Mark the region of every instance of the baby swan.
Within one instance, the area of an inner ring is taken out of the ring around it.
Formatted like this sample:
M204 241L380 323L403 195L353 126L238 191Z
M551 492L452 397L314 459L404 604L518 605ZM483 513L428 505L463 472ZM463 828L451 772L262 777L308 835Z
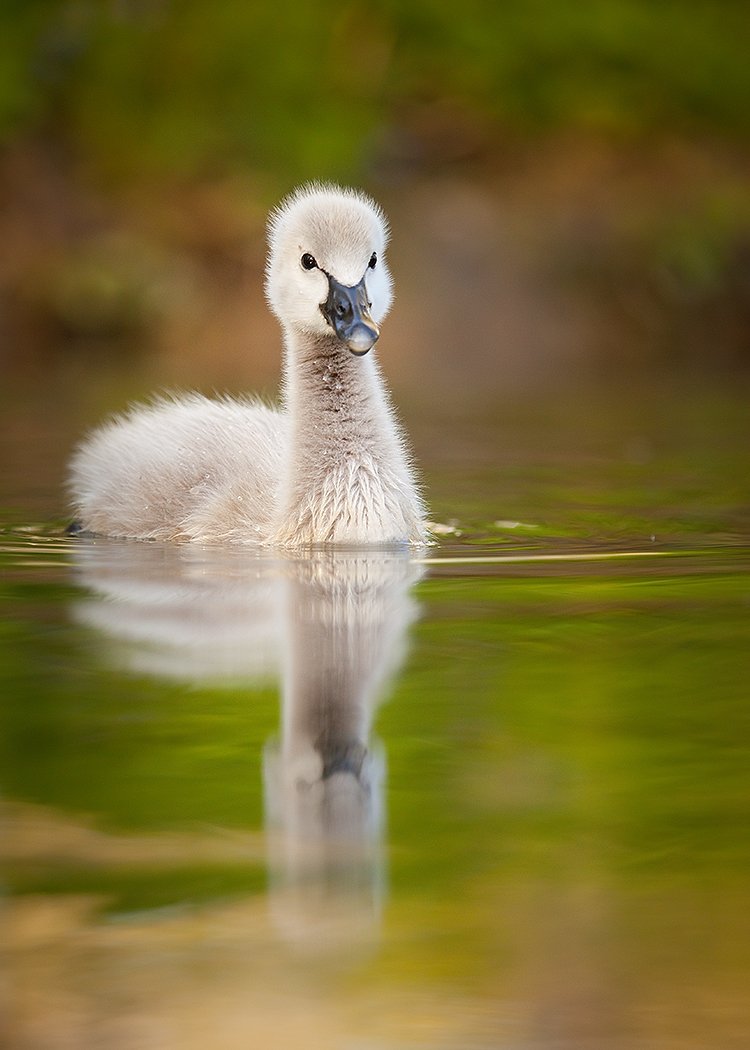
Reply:
M269 218L265 295L283 330L283 405L277 410L253 400L210 400L196 393L137 407L98 428L85 440L73 457L69 481L79 530L118 537L201 542L256 543L292 547L320 544L368 544L419 543L425 541L424 509L401 432L371 351L391 302L391 282L385 259L388 227L379 206L360 192L328 185L303 186L284 200Z

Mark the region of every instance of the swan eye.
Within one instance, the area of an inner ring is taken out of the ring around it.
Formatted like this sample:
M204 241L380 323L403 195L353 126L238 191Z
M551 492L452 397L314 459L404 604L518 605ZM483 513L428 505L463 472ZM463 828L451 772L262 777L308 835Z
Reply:
M376 265L377 261L377 253L373 252L371 256L368 264L369 268L374 269Z
M313 255L309 253L304 253L301 257L301 264L304 270L310 271L317 268L317 263Z

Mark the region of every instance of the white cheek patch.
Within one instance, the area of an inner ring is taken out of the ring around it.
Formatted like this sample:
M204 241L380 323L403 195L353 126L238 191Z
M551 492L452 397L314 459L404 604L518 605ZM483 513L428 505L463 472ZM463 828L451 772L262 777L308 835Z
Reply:
M366 283L369 298L372 305L371 311L374 320L379 323L388 312L392 299L391 285L387 269L383 261L379 260L375 270L367 270Z
M328 283L321 271L304 272L301 268L294 281L295 307L300 317L307 317L316 313L320 304L326 300L328 292Z

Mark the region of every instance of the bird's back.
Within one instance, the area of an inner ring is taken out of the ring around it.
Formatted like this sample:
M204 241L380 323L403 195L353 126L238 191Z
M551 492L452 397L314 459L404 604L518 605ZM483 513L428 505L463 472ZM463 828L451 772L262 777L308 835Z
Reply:
M285 415L261 403L229 399L213 400L194 394L138 407L95 430L82 444L72 462L70 482L77 514L83 528L91 532L144 539L220 541L263 541L268 539L276 506L277 491L287 448L287 431Z

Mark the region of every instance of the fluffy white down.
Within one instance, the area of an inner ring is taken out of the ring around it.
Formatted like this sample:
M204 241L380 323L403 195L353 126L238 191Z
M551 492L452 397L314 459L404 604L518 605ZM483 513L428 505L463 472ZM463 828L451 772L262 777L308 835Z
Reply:
M105 535L150 539L238 542L267 539L270 534L278 480L283 467L288 428L285 415L254 401L211 400L195 393L178 398L158 400L151 405L137 407L97 429L75 454L71 467L71 481L78 518L87 531Z
M111 536L162 540L272 544L293 547L322 543L367 544L425 542L424 509L408 454L372 352L365 357L354 356L336 336L320 310L328 294L328 273L350 288L365 278L371 317L379 323L391 306L391 283L384 256L388 230L379 207L362 194L329 186L308 186L289 197L270 217L266 294L284 334L283 403L277 410L254 400L209 399L197 394L162 399L133 409L98 428L80 445L71 462L70 487L77 520L84 531ZM313 254L319 265L309 273L299 263L304 252Z

